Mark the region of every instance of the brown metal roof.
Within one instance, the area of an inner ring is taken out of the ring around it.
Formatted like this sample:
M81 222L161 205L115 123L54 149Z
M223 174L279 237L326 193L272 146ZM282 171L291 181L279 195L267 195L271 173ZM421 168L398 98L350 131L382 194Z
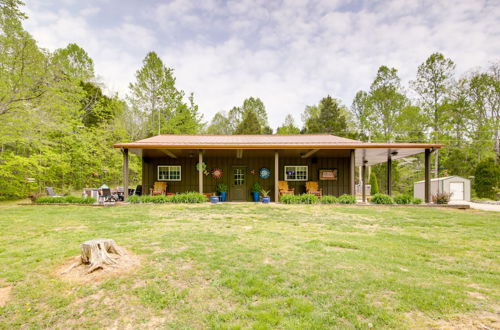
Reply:
M439 148L443 145L437 144L409 143L368 143L360 141L336 136L328 134L300 134L298 135L160 135L129 143L119 143L114 145L115 148L144 149L291 149L295 148L348 149L381 148Z

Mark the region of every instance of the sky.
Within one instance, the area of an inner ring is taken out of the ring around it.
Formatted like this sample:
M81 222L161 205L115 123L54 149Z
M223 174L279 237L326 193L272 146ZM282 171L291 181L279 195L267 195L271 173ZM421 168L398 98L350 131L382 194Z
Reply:
M125 96L148 51L156 51L167 66L173 68L178 87L188 94L192 91L205 121L209 121L216 112L241 105L246 97L259 97L265 104L271 127L275 128L281 124L287 114L292 114L298 125L305 106L316 104L327 94L340 99L349 107L356 92L368 89L381 65L396 67L404 85L414 78L418 65L434 52L441 52L456 63L457 76L500 60L500 0L425 0L421 1L293 0L288 1L258 0L223 1L211 0L138 1L124 0L26 0L25 12L30 16L24 25L41 46L51 51L74 42L86 50L93 60L99 81L105 84L107 92Z

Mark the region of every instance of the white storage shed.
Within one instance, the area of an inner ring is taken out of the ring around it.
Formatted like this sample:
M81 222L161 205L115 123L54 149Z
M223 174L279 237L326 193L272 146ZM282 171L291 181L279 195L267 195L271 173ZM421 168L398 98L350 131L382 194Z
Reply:
M431 186L430 191L431 195L443 192L452 194L450 197L450 201L471 201L471 183L469 179L458 176L449 176L445 177L431 179ZM425 199L425 180L414 182L414 197Z

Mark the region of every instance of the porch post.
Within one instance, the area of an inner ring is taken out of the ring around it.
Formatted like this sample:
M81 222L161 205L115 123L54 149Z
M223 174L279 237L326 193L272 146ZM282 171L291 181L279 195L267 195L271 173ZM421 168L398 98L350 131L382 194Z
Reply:
M203 165L202 167L203 161L203 151L201 150L199 150L199 160L198 173L199 189L199 193L203 194Z
M278 184L279 178L279 155L277 150L275 151L274 168L274 198L275 202L279 202L279 182Z
M390 197L392 194L392 159L391 155L389 155L387 161L387 193Z
M356 195L355 188L355 150L353 149L351 149L350 156L350 194L352 195Z
M430 203L431 201L431 196L430 192L431 188L430 175L430 158L431 150L429 149L425 149L425 199L425 203Z
M126 201L128 197L129 176L128 156L128 149L123 149L123 175L124 195L124 200Z
M366 203L366 166L363 161L361 174L362 180L361 178L362 188L362 199L363 203Z

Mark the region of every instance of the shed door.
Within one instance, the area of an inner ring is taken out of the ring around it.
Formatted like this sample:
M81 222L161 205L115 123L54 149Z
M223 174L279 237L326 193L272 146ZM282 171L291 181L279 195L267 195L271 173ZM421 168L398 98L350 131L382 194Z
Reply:
M246 167L240 166L236 166L232 168L232 172L230 192L230 199L234 201L246 201Z
M450 193L452 193L450 200L456 201L460 201L464 200L464 183L462 182L451 182L450 185Z

